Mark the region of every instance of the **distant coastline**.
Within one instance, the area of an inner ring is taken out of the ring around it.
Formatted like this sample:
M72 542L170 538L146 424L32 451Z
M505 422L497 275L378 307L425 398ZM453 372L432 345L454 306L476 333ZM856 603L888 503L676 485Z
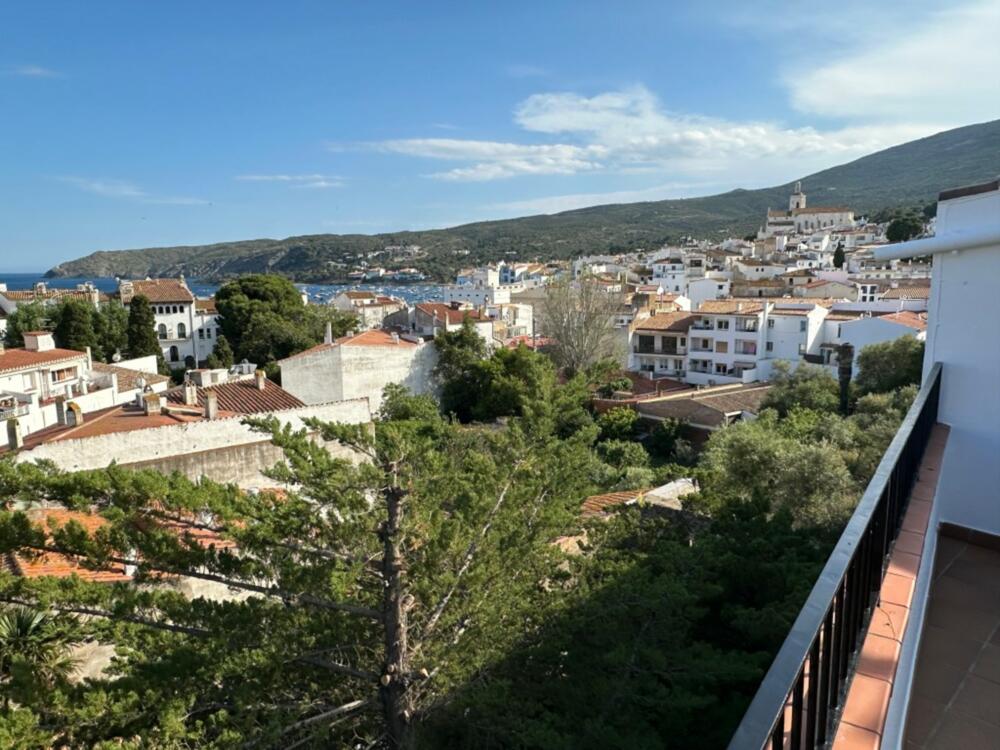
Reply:
M441 285L409 282L403 283L380 283L375 281L348 283L322 284L296 283L297 287L308 294L310 301L318 303L328 302L344 290L362 289L376 291L380 293L398 297L411 304L420 301L441 299L442 294ZM99 290L106 293L113 293L117 288L116 278L104 277L47 277L44 271L33 273L7 273L0 270L0 283L6 283L8 290L24 290L33 288L35 283L42 282L52 288L74 289L78 284L91 283ZM186 281L193 294L199 297L211 297L223 283L189 277Z

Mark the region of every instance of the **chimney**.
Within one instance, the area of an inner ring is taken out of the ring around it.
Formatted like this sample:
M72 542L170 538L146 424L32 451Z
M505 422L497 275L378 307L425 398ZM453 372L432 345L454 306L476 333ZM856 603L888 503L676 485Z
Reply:
M325 344L333 344L332 323L328 321L325 326L324 341Z
M184 403L188 406L196 406L198 403L198 388L196 384L190 380L184 382Z
M65 412L66 420L66 424L70 426L78 426L83 424L84 420L83 412L80 406L75 402L67 402Z
M218 397L214 390L205 390L205 396L204 417L210 420L218 419Z
M255 378L256 386L258 390L263 391L266 389L266 371L259 369L255 371Z
M7 420L7 425L8 445L11 450L17 450L23 447L23 437L19 420L15 417Z
M161 400L159 394L154 392L143 394L143 402L144 412L147 416L161 413Z
M54 340L52 334L47 331L27 331L23 333L24 347L26 350L39 352L51 350L55 348Z
M60 395L55 397L55 406L57 421L61 426L66 424L65 396Z

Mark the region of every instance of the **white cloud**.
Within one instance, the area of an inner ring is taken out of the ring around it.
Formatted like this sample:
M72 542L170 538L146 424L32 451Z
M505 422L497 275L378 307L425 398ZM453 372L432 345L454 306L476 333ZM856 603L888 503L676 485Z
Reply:
M113 179L95 179L72 176L65 176L57 178L62 182L72 185L87 192L107 197L131 200L147 204L166 205L205 205L210 203L202 199L178 196L163 196L151 194L131 182Z
M668 183L641 189L559 195L530 199L497 203L486 207L493 210L549 214L597 205L663 200L669 198L684 197L716 189L718 186L711 183L694 182L690 183Z
M536 145L461 139L426 138L422 139L405 139L384 141L373 145L379 150L406 155L438 160L474 162L470 165L432 174L434 178L462 181L482 181L527 174L571 174L598 169L602 166L599 160L605 150L599 146L580 146L564 144Z
M37 65L29 64L27 65L21 65L8 68L4 71L9 75L40 78L48 78L61 77L60 73L54 70Z
M235 180L258 182L273 182L286 183L295 188L316 189L338 188L344 185L344 179L335 175L315 174L272 174L266 175L260 174L236 175Z
M456 181L485 181L524 175L566 175L603 170L626 174L668 170L686 173L717 172L762 160L805 168L821 168L933 132L933 124L859 126L823 131L811 127L789 128L770 122L744 122L672 113L664 109L654 94L641 85L622 90L602 93L592 97L566 92L536 94L527 98L515 109L514 120L526 132L559 138L564 142L536 144L460 139L432 138L398 139L372 144L381 151L465 164L429 175L433 178Z
M785 78L794 106L805 112L870 121L885 118L965 124L1000 117L1000 46L997 42L997 33L1000 28L1000 1L982 0L963 5L943 6L914 21L885 29L877 41L850 45L847 52L813 68L789 73Z

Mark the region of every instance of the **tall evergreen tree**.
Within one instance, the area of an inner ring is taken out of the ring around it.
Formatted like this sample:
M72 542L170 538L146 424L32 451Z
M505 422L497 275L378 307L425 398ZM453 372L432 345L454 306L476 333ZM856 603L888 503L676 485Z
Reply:
M104 360L111 363L116 352L124 357L129 349L127 336L128 318L128 312L118 300L112 300L106 303L101 304L94 317L94 321L97 337L103 351Z
M231 367L234 363L234 353L225 335L219 333L212 352L207 358L206 364L212 369L227 368Z
M843 244L841 241L837 246L834 252L833 261L834 266L839 269L843 268L846 261L846 257Z
M93 305L83 300L68 298L60 302L53 317L57 320L53 331L56 344L62 348L83 351L90 347L94 359L100 362L103 358L103 350L96 331L95 320L97 314Z
M322 442L267 421L256 421L287 456L269 475L295 492L249 496L234 487L118 468L75 475L0 461L0 485L6 499L26 497L102 512L108 532L89 537L76 523L54 530L33 524L22 511L0 510L0 553L19 549L80 554L89 566L135 564L133 582L116 584L0 577L0 599L62 611L86 612L93 636L114 641L122 657L112 678L35 696L23 708L42 716L51 744L85 747L136 739L161 747L413 747L415 731L459 685L498 659L532 628L550 594L546 583L558 574L562 554L552 540L576 528L576 510L586 491L593 428L563 441L556 436L559 404L535 401L503 429L462 427L427 411L425 403L394 390L386 414L421 416L357 426L310 422L320 437L353 448L355 461L329 453ZM186 598L164 582L181 576L246 594L220 602ZM208 532L235 543L237 549L197 542Z
M155 327L155 316L151 305L146 297L141 295L131 298L126 329L127 357L134 358L155 355L157 359L158 369L161 374L171 374L164 359Z

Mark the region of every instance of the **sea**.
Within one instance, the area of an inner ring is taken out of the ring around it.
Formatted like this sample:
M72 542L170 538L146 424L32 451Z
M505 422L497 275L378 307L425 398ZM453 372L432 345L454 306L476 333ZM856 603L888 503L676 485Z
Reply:
M398 284L369 282L352 284L295 284L299 289L307 293L310 301L316 303L327 303L344 290L362 290L398 297L411 304L424 301L440 301L443 296L442 286L431 284ZM0 272L0 283L6 283L8 290L24 290L33 288L36 282L43 281L51 288L63 288L72 289L81 284L89 282L101 291L111 293L117 289L117 280L109 277L82 277L44 278L44 272L34 273L8 273ZM186 282L194 295L203 298L212 296L219 287L219 283L187 277Z

